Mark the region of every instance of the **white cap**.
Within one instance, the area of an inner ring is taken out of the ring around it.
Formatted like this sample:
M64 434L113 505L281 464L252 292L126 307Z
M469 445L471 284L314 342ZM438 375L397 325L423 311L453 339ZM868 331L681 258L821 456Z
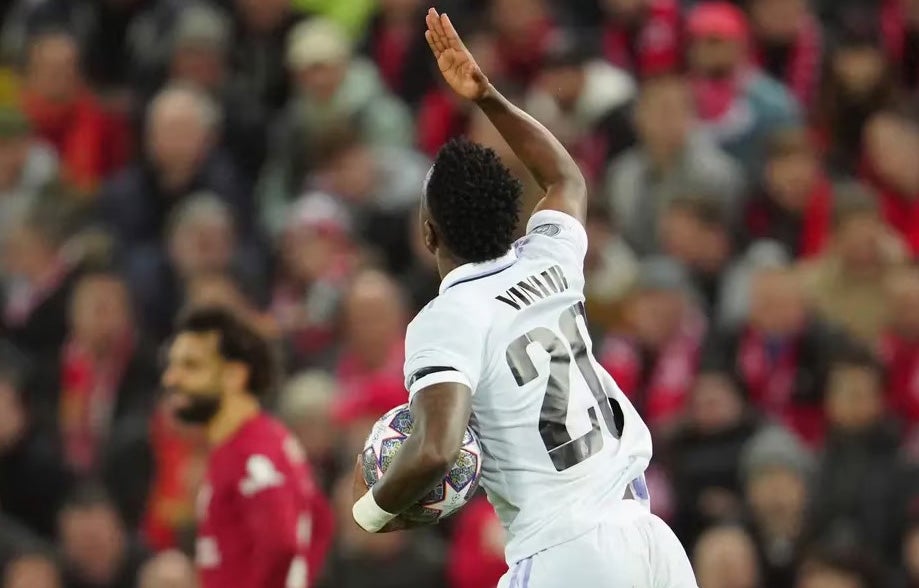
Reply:
M313 18L298 25L291 31L288 37L287 52L287 63L290 68L298 69L315 65L346 61L350 58L352 51L351 43L345 31L336 22L322 18Z

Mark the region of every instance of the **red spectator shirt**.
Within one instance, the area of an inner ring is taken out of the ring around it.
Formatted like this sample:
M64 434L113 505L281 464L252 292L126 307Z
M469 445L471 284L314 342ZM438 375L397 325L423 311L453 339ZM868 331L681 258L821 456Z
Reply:
M332 515L328 504L317 488L299 445L280 423L261 413L249 421L227 441L213 450L209 458L205 480L198 495L197 506L199 525L196 546L196 560L203 588L307 588L313 585L331 541Z

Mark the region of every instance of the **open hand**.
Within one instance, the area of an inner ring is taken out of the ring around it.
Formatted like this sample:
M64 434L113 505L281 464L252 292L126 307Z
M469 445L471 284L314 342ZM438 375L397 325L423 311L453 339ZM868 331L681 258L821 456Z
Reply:
M489 87L489 82L469 51L463 43L447 15L438 13L434 8L430 8L426 16L427 31L425 37L437 61L439 69L445 80L458 95L469 100L477 100L485 96Z

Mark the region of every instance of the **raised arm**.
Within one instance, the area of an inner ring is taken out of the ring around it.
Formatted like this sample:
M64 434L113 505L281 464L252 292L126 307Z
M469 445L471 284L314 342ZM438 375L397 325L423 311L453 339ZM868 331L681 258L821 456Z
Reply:
M587 200L586 182L575 161L562 145L543 125L511 103L492 86L460 38L448 16L431 8L426 16L427 30L425 35L445 80L459 96L474 101L488 118L545 191L545 197L536 205L536 211L547 209L564 212L583 222L586 214Z

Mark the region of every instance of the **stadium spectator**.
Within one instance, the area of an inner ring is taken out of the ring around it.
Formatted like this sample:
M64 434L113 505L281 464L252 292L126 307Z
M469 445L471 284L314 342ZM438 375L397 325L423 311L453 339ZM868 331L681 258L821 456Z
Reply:
M849 334L871 346L875 345L888 319L889 308L885 299L885 281L906 259L907 255L899 238L883 224L875 198L860 185L839 186L836 191L833 215L832 245L825 253L802 266L802 279L811 304L824 318L845 329Z
M405 268L411 254L407 237L408 215L415 214L420 193L419 189L430 166L430 161L415 151L394 146L384 147L370 145L362 139L356 129L346 126L334 128L314 139L316 157L309 174L306 168L284 170L269 162L262 179L258 198L262 223L275 235L284 227L284 216L291 202L305 191L317 190L339 199L345 204L353 218L355 232L363 236L366 243L377 247L390 270L399 271Z
M641 85L635 115L635 122L639 143L614 160L608 170L604 195L620 222L626 239L640 256L659 251L658 232L659 211L671 200L689 190L696 190L717 200L728 209L740 207L744 197L744 181L739 167L702 133L693 130L695 115L689 87L683 78L672 74L648 79Z
M205 4L193 4L179 14L170 41L171 54L166 65L168 79L175 82L181 81L194 83L211 92L218 91L226 84L229 73L228 52L230 48L230 24L222 12Z
M0 231L8 219L15 215L15 209L27 206L41 198L58 177L58 162L57 153L48 145L37 139L28 120L18 107L0 107Z
M149 437L155 466L146 511L139 529L145 543L152 549L157 551L180 547L187 550L193 547L195 516L194 508L197 495L204 475L206 452L206 440L202 431L180 426L171 415L165 401L160 401L151 423Z
M524 100L525 109L547 127L569 150L578 162L589 181L596 179L608 160L632 144L632 131L629 119L629 108L635 93L635 84L626 72L592 56L584 41L573 34L557 33L550 38L533 85Z
M335 380L324 371L312 370L295 374L285 384L279 396L278 405L278 414L296 437L302 446L323 490L328 493L334 480L333 475L340 452L337 423L333 417L333 406L340 393Z
M879 557L886 553L894 554L899 540L899 520L906 511L901 496L901 475L897 454L900 436L887 417L884 403L883 374L881 365L869 352L856 350L839 356L834 360L829 374L825 404L827 423L827 435L816 478L814 494L822 498L814 501L810 515L813 535L823 542L835 541L859 546L860 551Z
M889 281L886 302L889 311L887 324L881 340L881 356L885 364L888 398L888 405L892 411L900 420L906 431L914 431L919 423L919 374L919 311L919 274L914 268L904 268L894 274Z
M752 0L748 4L755 58L764 71L774 78L782 81L800 105L807 109L813 104L818 89L823 63L823 55L826 43L821 23L812 14L807 0Z
M753 273L750 286L750 316L740 325L718 329L708 341L701 362L702 368L728 372L738 381L752 404L766 415L783 423L808 442L818 443L822 435L822 397L831 359L835 350L849 343L836 328L808 314L803 290L797 275L790 269L766 267Z
M171 211L165 230L165 247L150 245L139 247L126 256L127 272L148 331L157 341L165 337L185 297L188 285L195 277L210 273L226 273L237 277L247 286L249 294L260 300L264 298L266 276L262 268L263 260L259 248L251 241L242 241L236 229L233 210L215 195L207 193L192 193Z
M34 35L28 43L24 65L23 107L38 135L55 147L61 159L63 179L85 194L93 194L104 177L119 165L124 154L124 143L119 153L115 130L116 126L104 111L97 99L85 85L80 69L81 56L76 38L66 32L53 30Z
M297 81L297 91L281 114L273 132L269 160L260 182L262 214L272 215L271 207L276 211L301 193L308 181L308 174L316 167L332 168L339 153L326 141L338 142L344 127L355 138L348 143L380 147L409 146L413 136L412 122L405 107L384 88L372 63L362 58L352 57L350 44L339 29L327 21L307 22L294 31L290 40L288 62ZM278 226L275 217L269 216L266 222L275 231ZM400 149L384 149L391 154L382 159L391 161ZM350 170L341 170L343 179L354 173Z
M67 501L59 515L58 526L62 552L65 562L65 582L68 587L79 588L131 588L134 584L137 573L147 555L120 520L116 509L104 492L95 486L87 485L77 489Z
M661 454L665 460L676 503L676 514L672 523L674 530L686 545L693 546L704 529L719 521L737 520L743 515L743 502L739 464L743 448L759 427L758 418L747 404L737 385L726 373L702 372L695 377L688 399L686 413L662 449Z
M658 229L663 253L683 264L687 270L704 312L710 316L722 315L722 301L732 294L726 289L737 270L734 266L733 245L730 214L727 208L714 197L702 194L674 198L663 207Z
M694 551L693 564L699 584L708 588L756 588L763 585L760 576L755 546L749 534L741 528L733 525L713 526L706 531L697 543Z
M795 258L810 258L820 253L826 246L829 239L833 204L831 185L826 176L818 153L804 129L789 129L776 133L770 138L762 180L747 205L744 215L745 240L769 239L781 243L789 255Z
M167 86L148 106L144 157L117 174L104 186L100 201L100 214L107 227L112 231L123 250L159 242L171 211L191 194L201 191L212 191L232 208L237 226L241 234L248 235L253 223L250 200L241 192L238 177L229 161L214 145L221 118L220 108L207 95L190 85Z
M401 380L404 351L403 339L406 322L406 312L403 293L395 282L384 273L374 270L367 270L354 277L343 301L343 345L336 369L336 374L345 392L372 378L382 375L387 375Z
M602 25L601 38L605 58L614 65L630 72L637 77L643 78L676 70L681 64L681 50L683 26L679 0L602 0L602 6L605 18Z
M863 130L868 119L878 111L891 105L896 99L898 91L895 75L880 46L881 33L860 19L845 25L837 34L827 56L817 103L810 115L829 170L835 175L851 175L860 163L863 151Z
M498 56L502 63L499 69L507 74L508 80L520 89L527 87L535 80L554 33L560 30L547 0L494 0L486 4L488 22L491 28L495 31L498 45Z
M407 109L385 86L374 63L353 54L352 43L338 26L332 22L317 18L304 23L291 30L285 61L294 85L294 91L273 129L270 164L284 176L287 189L297 191L303 187L299 181L322 152L311 141L335 128L352 124L362 140L375 145L409 146L414 136L413 121Z
M27 403L27 392L24 386L27 378L25 358L7 343L0 343L0 502L3 506L3 513L13 517L30 531L45 539L54 537L56 512L62 503L71 478L62 466L59 453L47 434L38 428L36 421L31 415L32 409Z
M76 284L70 301L67 336L59 353L51 360L44 358L45 368L33 378L30 390L36 421L59 443L63 461L71 471L80 476L98 476L104 483L127 525L136 525L143 511L152 474L147 438L149 421L153 413L158 376L156 353L136 327L127 285L120 276L102 271L83 273Z
M362 45L362 50L378 67L382 78L390 90L411 106L416 106L424 94L434 83L432 74L433 68L428 58L429 53L422 32L423 15L425 7L420 0L385 0L379 2L375 13L368 24Z
M623 329L609 333L602 341L598 359L620 385L654 433L662 433L674 425L684 406L706 327L705 319L693 303L690 284L683 269L673 261L665 258L648 258L640 264L634 289L624 302Z
M278 111L287 101L291 94L291 85L286 66L285 55L288 49L288 38L292 31L306 16L289 0L226 0L223 4L232 6L234 34L231 43L231 63L233 74L233 83L243 94L254 98L265 108L272 112Z
M260 335L272 342L276 342L280 336L280 330L273 316L252 298L239 278L228 273L206 272L194 276L187 285L186 294L182 309L215 306L227 309L257 330Z
M587 314L591 317L591 321L598 329L609 330L613 329L620 318L621 302L633 285L638 271L638 261L635 254L619 233L607 208L601 203L597 203L588 210L585 228L588 235L588 248L584 263L586 280L585 303Z
M745 497L750 513L752 535L757 546L764 586L792 586L800 551L804 541L806 508L809 500L808 490L814 466L813 458L788 431L776 427L763 430L753 437L746 446L740 464Z
M197 588L199 585L193 563L183 553L176 551L165 551L150 559L140 570L137 588Z
M776 81L768 77L755 67L749 47L750 34L744 13L736 6L724 0L702 2L693 8L687 18L689 76L698 114L704 127L713 134L720 145L740 162L746 171L754 176L759 173L769 134L779 129L798 124L800 116L798 106L788 91Z
M322 137L318 144L321 155L313 172L306 180L306 185L340 199L346 206L353 219L355 232L363 236L363 241L384 263L388 271L399 272L407 268L411 253L407 231L410 216L416 216L420 195L420 188L430 167L430 161L416 151L395 147L375 147L366 143L350 128L337 129Z
M808 556L801 566L801 571L794 586L798 588L825 588L831 586L844 586L854 588L880 588L886 585L883 575L875 561L859 549L853 546L847 549L835 548L824 548Z
M915 165L914 153L919 152L919 121L911 112L898 110L885 110L875 114L865 123L863 176L877 191L883 219L900 234L913 254L919 254L919 205L916 201L919 196L919 166Z
M55 352L63 341L66 328L66 305L76 273L74 261L65 254L64 247L69 235L65 209L58 203L38 202L15 213L4 226L4 232L0 237L0 258L4 275L4 307L0 324L13 343L28 353L42 355Z
M18 556L6 563L0 584L4 588L65 588L57 562L46 554L37 553L25 553Z
M271 310L289 343L292 364L296 366L328 364L337 333L337 321L343 294L356 264L356 247L353 241L350 215L339 202L326 194L314 193L306 195L291 205L286 216L286 226L277 240L281 265L272 295Z
M189 6L180 12L169 37L164 40L170 51L166 65L166 84L191 83L211 94L214 100L220 104L225 115L222 122L220 141L241 171L242 178L250 185L254 182L260 170L267 147L267 127L270 121L269 110L254 96L246 93L237 85L233 83L229 60L232 34L231 23L222 12L207 4L197 3ZM149 76L158 85L161 76ZM151 88L147 94L155 95L156 88Z
M138 71L148 71L152 55L157 55L157 47L151 41L163 26L167 26L176 6L171 1L161 2L154 0L103 0L99 2L75 3L64 0L50 0L42 2L18 2L4 22L3 43L9 57L21 59L29 35L53 28L70 31L78 42L87 79L95 87L107 94L115 95L139 79Z

